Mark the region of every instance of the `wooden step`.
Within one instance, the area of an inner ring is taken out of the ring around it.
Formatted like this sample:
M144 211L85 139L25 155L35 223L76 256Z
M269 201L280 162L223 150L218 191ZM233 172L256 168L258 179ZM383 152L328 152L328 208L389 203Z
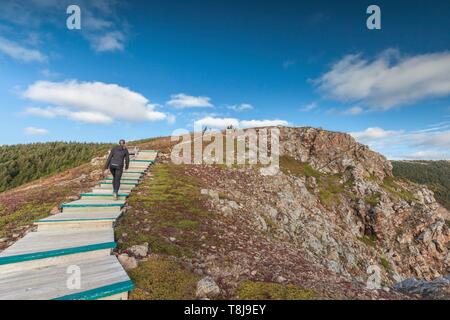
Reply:
M93 257L110 255L111 251L117 245L114 241L114 233L112 229L101 230L93 229L88 229L84 230L69 230L47 231L31 232L4 251L0 253L0 274L21 270L26 270L40 266L48 266L61 261L76 261Z
M125 200L119 200L116 201L112 200L86 200L82 199L84 200L79 200L68 203L63 204L62 207L63 213L70 212L102 212L106 213L111 212L121 212L125 205Z
M120 182L139 183L139 178L134 178L122 177ZM105 181L112 181L113 179L113 177L108 176L108 177L103 180Z
M112 183L102 183L95 187L101 189L105 190L109 190L111 192L113 192L113 187ZM122 189L123 191L127 190L130 191L135 188L135 185L129 185L121 184L120 187L119 193L122 193Z
M141 168L136 168L138 169L134 168L136 169L131 169L125 170L124 169L123 174L145 174L146 172L146 170Z
M0 300L47 300L51 299L66 300L125 299L127 298L127 293L133 289L133 284L115 256L103 256L76 262L68 262L60 263L45 267L39 267L29 270L16 271L6 274L0 273ZM69 289L67 285L70 267L76 265L81 272L81 289Z
M109 190L106 188L104 188L96 187L92 189L91 193L100 194L104 194L108 195L112 194L112 186L110 186ZM131 193L131 189L125 189L127 190L120 189L118 194L124 194L128 195Z
M135 186L140 182L137 180L121 180L121 186L124 185L128 185ZM111 180L103 180L98 183L102 184L111 184L114 182Z
M110 193L86 193L80 194L81 200L113 200L113 196L112 192ZM129 193L122 193L124 194L119 193L118 196L118 200L126 200L126 199L129 195Z
M80 212L78 213L61 213L36 221L35 223L38 227L38 231L60 230L77 229L104 229L113 228L115 222L123 212L98 213L86 212Z

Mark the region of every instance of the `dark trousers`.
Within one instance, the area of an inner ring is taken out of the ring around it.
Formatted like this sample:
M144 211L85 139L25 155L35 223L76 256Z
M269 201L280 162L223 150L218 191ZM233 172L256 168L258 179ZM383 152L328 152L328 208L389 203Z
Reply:
M110 167L110 171L113 177L113 191L114 193L118 193L120 188L121 179L123 171L123 168L119 167L118 168Z

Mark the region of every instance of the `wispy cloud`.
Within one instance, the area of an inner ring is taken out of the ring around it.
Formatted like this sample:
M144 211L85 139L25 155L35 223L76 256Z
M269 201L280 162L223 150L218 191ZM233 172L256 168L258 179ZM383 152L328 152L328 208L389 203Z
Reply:
M126 37L122 32L117 31L113 32L109 32L105 34L99 35L95 35L91 36L91 46L93 50L100 53L105 52L123 51L124 49Z
M358 106L354 106L354 107L349 108L344 111L344 114L354 115L358 115L364 113L364 109Z
M109 123L115 120L130 121L152 121L169 120L169 115L165 113L155 110L157 106L153 104L141 94L115 84L110 84L99 82L80 82L76 80L60 82L39 81L29 86L23 94L23 97L37 103L44 103L51 106L43 108L33 106L24 111L28 114L51 118L59 116L82 122L91 123Z
M293 59L290 59L283 61L282 66L284 69L290 69L288 68L292 67L297 64L297 60Z
M330 70L315 81L320 91L330 98L345 102L355 102L371 110L386 110L393 107L411 104L424 99L450 95L450 52L444 52L402 57L398 51L390 49L384 52L377 58L373 60L367 60L360 54L348 55L332 66Z
M313 103L310 103L304 106L300 109L300 111L305 112L309 112L313 110L318 108L319 104L315 102L311 102Z
M170 100L165 103L170 106L178 109L197 108L213 107L213 104L209 101L212 100L208 97L204 96L192 96L182 93L178 93L180 94L176 94L172 95Z
M406 152L402 151L396 158L418 158L423 155L423 159L450 159L450 153L446 150L450 150L450 130L427 130L427 129L415 131L395 130L387 130L378 127L374 127L358 132L349 132L357 141L368 145L375 150L383 152L383 150L395 147L402 149L408 149L412 151Z
M128 23L122 13L126 7L123 1L98 0L94 1L84 0L79 0L75 2L81 9L82 15L81 24L82 32L79 34L88 41L92 49L99 53L111 52L124 50L127 38ZM44 25L59 28L65 26L64 14L67 7L74 1L66 0L3 0L1 5L0 16L0 20L6 21L13 26L25 27L29 35L21 34L20 36L30 38L31 42L37 43L32 39L38 39Z
M41 136L46 135L50 132L47 129L41 128L32 127L28 127L24 129L24 133L27 135L36 136Z
M233 105L227 106L228 109L238 112L249 111L249 110L253 110L254 108L251 104L245 103L241 103L243 104Z
M47 56L38 50L26 48L15 42L2 37L0 37L0 52L8 56L13 59L25 62L38 62L42 63L47 61Z

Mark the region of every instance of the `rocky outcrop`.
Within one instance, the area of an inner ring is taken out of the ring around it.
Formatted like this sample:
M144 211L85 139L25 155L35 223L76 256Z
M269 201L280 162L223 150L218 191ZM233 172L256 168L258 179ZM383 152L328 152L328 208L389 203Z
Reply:
M432 281L427 281L414 279L414 278L403 281L395 285L395 289L401 292L412 295L416 295L422 298L422 297L430 299L449 300L450 298L450 276L445 277L440 277Z
M450 253L449 248L450 232L444 216L449 214L437 204L431 191L425 187L393 178L391 163L383 156L358 143L350 135L310 128L280 128L280 156L289 158L298 167L308 164L313 172L291 172L281 164L281 171L275 175L266 175L252 168L233 169L229 168L216 172L214 178L202 177L210 188L201 192L209 197L212 205L218 213L228 217L243 216L258 230L282 241L293 243L305 249L311 260L324 266L332 272L364 283L368 280L371 270L380 270L380 283L392 285L408 278L431 280L444 276L450 271ZM227 195L224 200L218 195Z
M280 128L280 155L288 155L302 162L308 163L317 170L329 173L350 173L355 179L373 176L378 177L382 179L388 176L392 176L392 164L383 156L370 150L367 146L357 143L352 136L343 133L327 131L314 128L286 128Z

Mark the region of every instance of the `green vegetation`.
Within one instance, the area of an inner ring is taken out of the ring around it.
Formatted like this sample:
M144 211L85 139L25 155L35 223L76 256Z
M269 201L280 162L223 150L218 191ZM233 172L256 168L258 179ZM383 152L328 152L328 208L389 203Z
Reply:
M280 156L280 168L283 173L292 175L300 177L304 176L305 177L313 177L319 180L322 175L322 173L312 168L308 163L304 163L289 156Z
M342 176L338 174L325 174L313 168L308 164L297 160L288 156L282 156L280 159L280 167L283 173L306 178L311 177L315 178L319 189L319 196L321 203L328 207L332 207L340 204L340 197L347 187L351 185L351 181L344 183L342 181Z
M376 193L369 196L366 196L364 199L364 201L368 204L373 207L375 207L379 204L380 200L380 194L378 193Z
M392 270L392 268L389 262L389 261L384 258L381 258L380 261L381 264L386 271L388 271Z
M191 256L195 249L207 241L207 236L202 240L200 235L204 232L207 225L208 212L204 205L203 197L201 195L199 182L192 177L182 173L183 168L172 164L158 164L152 169L153 178L146 178L140 186L134 190L129 199L129 203L132 207L116 226L116 235L122 242L119 247L123 249L131 246L148 242L152 253L165 254L179 257L184 256Z
M263 282L247 281L243 281L239 286L237 291L236 298L242 300L312 300L317 296L315 292L311 290L305 289L301 287L290 284L286 285L279 284L275 283Z
M59 187L51 186L51 188L39 189L35 189L26 194L24 199L16 195L9 198L6 197L1 199L4 203L0 205L0 238L6 236L13 234L15 229L31 224L35 221L46 217L49 215L51 210L63 202L66 197L73 194L73 189L69 186Z
M390 194L395 198L404 200L410 203L414 201L415 199L414 195L411 192L400 186L398 182L398 178L392 177L386 177L383 181L382 187Z
M375 237L373 236L368 236L364 235L363 237L359 237L358 240L359 240L368 246L372 247L376 247L376 241L377 241Z
M101 155L106 152L110 145L106 144L53 142L51 143L38 143L7 146L0 146L0 192L8 190L34 180L52 175L80 165L92 159L93 157Z
M450 161L393 161L393 172L396 177L405 178L419 184L424 184L430 187L435 193L436 198L442 205L448 209L450 209Z
M140 263L138 268L129 272L130 277L135 284L135 288L130 295L130 299L137 300L188 300L195 299L196 284L200 279L198 276L185 269L181 264L166 258L157 257L152 258L148 261Z

